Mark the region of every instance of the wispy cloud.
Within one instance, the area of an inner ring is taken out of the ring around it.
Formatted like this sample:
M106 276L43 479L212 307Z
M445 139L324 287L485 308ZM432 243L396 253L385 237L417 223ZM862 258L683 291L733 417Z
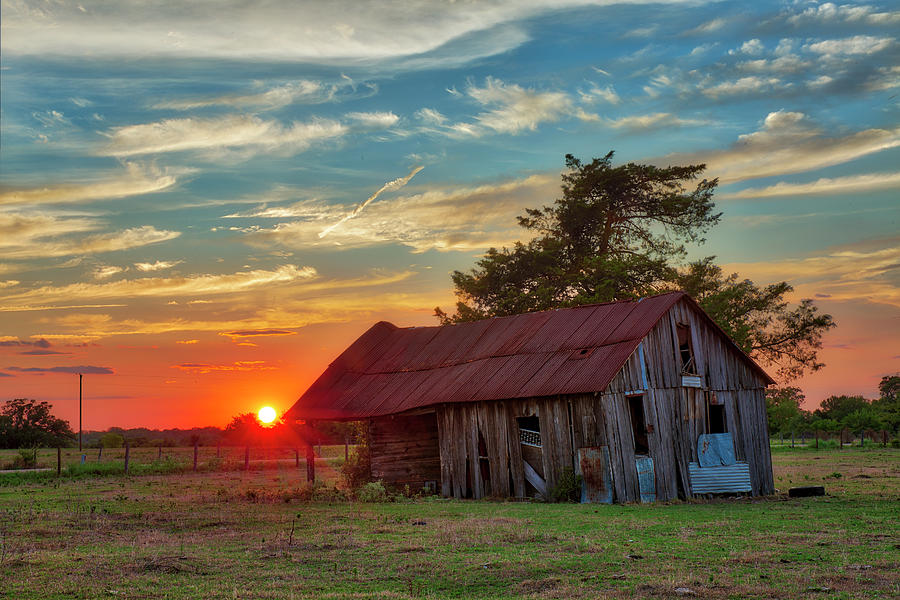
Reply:
M762 198L799 195L851 193L862 193L875 190L888 189L900 187L900 173L891 172L858 175L833 178L821 178L811 182L803 183L792 183L780 182L774 185L761 188L749 188L735 192L717 194L719 199Z
M641 130L669 127L675 127L701 124L701 121L692 119L684 119L670 113L663 112L645 115L637 115L606 120L607 124L612 127L618 129Z
M900 146L900 129L869 129L838 136L828 136L802 112L777 111L768 114L761 128L757 131L739 136L738 140L729 148L724 150L670 155L666 158L692 163L706 163L708 176L719 177L724 184L749 179L802 172L839 164L888 149Z
M881 52L895 43L895 39L888 37L880 37L865 35L860 35L847 38L834 40L826 40L805 45L804 48L815 53L829 57L840 56L848 56L869 55Z
M177 297L234 293L262 287L313 279L318 275L313 267L298 267L294 265L284 265L272 270L253 270L221 275L205 274L170 278L152 277L125 279L104 283L78 283L60 286L47 286L8 295L3 299L6 306L26 305L36 302L47 304L62 302L69 303L82 299L150 297Z
M795 25L803 25L813 23L836 23L847 22L851 23L862 22L877 25L888 25L894 23L900 23L900 11L881 11L869 5L838 5L828 2L817 6L806 8L802 12L788 16L787 21Z
M110 374L114 374L114 369L107 367L83 365L81 366L66 366L44 367L29 367L25 368L13 366L6 368L10 371L28 373L55 373L78 374L92 374L97 375Z
M393 180L386 183L352 211L337 222L323 229L318 235L319 238L323 238L329 233L349 220L358 216L368 205L379 197L382 193L397 190L403 187L419 172L425 167L423 166L417 166L412 169L408 175Z
M173 368L194 373L204 374L212 372L237 372L255 371L274 370L277 368L263 361L234 361L236 362L225 364L201 363L183 363L171 366Z
M134 263L135 268L143 272L151 272L170 269L184 262L183 260L173 261L159 261L159 260L152 263L146 262Z
M316 120L305 123L296 122L287 127L277 122L244 115L232 115L214 119L168 119L152 123L114 128L107 136L109 141L102 154L120 157L175 152L244 149L254 152L299 152L307 149L315 142L342 137L347 133L347 126L332 120Z
M0 205L26 205L76 203L90 202L160 192L171 188L177 184L175 171L163 171L152 166L135 163L125 163L125 174L111 176L102 180L85 183L25 189L12 189L0 190ZM185 169L180 169L179 174L190 172Z
M360 95L369 96L377 91L377 86L369 83L362 84L363 94L356 94L358 86L348 78L335 83L328 83L311 80L300 80L272 87L264 91L246 94L234 94L200 98L161 101L153 104L151 108L188 111L214 106L224 106L238 108L254 108L262 110L272 110L294 104L318 104Z
M524 88L515 84L507 84L498 79L488 77L483 87L479 87L473 84L467 87L466 94L479 104L491 109L476 115L476 123L460 123L452 128L455 133L468 136L479 136L489 131L498 133L517 134L523 131L535 131L540 123L557 121L564 116L575 112L571 98L566 93L556 91L542 92Z
M179 232L159 230L152 226L141 226L113 232L74 236L102 228L104 223L95 219L82 217L65 218L44 214L0 213L0 252L8 259L21 259L104 253L129 249L167 241L180 236Z
M761 282L786 280L797 286L805 286L829 297L833 301L858 301L862 298L872 301L900 307L900 239L886 239L868 240L854 244L829 248L815 255L762 262L729 264L727 268L736 270L742 275Z
M306 216L300 220L278 224L271 228L253 227L245 230L249 242L266 247L275 242L292 248L311 248L327 243L329 248L349 248L378 244L403 244L418 252L431 249L444 250L471 250L503 245L522 238L526 233L516 225L515 217L523 213L525 208L539 205L558 192L558 178L550 175L533 175L527 178L467 188L432 189L424 193L387 199L373 204L361 214L330 233L326 241L319 238L323 225L333 218L335 207L314 203L305 204L302 209ZM317 206L323 211L316 215Z
M296 335L295 331L283 329L273 329L256 329L229 331L220 333L220 335L235 338L270 336L285 336Z

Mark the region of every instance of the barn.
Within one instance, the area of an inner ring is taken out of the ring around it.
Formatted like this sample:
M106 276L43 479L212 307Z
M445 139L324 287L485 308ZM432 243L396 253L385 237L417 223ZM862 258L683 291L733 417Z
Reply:
M307 422L322 420L363 420L368 421L372 476L387 483L434 490L447 497L464 498L542 496L572 471L583 478L582 500L592 502L662 501L720 492L766 495L774 492L764 393L773 380L712 321L693 299L680 291L646 298L538 312L443 326L399 328L387 322L376 323L335 359L286 414L286 419Z

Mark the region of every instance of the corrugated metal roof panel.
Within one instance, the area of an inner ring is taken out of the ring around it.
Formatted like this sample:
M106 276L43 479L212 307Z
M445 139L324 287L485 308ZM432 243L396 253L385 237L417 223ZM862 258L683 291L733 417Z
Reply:
M686 295L671 293L638 301L618 302L540 312L445 326L400 329L386 322L377 323L342 353L287 413L294 418L360 418L445 403L603 391L646 334L672 306ZM758 365L752 365L765 377Z

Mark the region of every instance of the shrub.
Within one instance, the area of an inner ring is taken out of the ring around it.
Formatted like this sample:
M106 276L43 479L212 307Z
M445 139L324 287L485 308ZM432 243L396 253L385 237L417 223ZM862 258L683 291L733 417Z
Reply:
M579 475L576 475L571 467L566 467L563 470L556 484L548 490L547 501L552 502L579 502L581 497L581 491L583 478Z
M371 482L371 466L369 448L367 445L357 445L350 453L348 458L341 466L342 475L349 489L354 490L370 482Z
M376 503L377 502L386 502L388 499L387 491L381 481L376 481L367 483L360 487L356 492L357 498L362 502Z

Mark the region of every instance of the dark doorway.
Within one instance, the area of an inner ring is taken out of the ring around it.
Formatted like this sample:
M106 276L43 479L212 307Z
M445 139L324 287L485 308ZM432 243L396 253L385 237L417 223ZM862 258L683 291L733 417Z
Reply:
M708 433L714 434L719 433L726 433L727 431L724 405L720 404L708 404L708 417L709 421L708 425Z
M630 411L634 442L634 450L635 454L649 454L649 448L643 402L644 398L642 394L637 396L630 396L627 398Z

